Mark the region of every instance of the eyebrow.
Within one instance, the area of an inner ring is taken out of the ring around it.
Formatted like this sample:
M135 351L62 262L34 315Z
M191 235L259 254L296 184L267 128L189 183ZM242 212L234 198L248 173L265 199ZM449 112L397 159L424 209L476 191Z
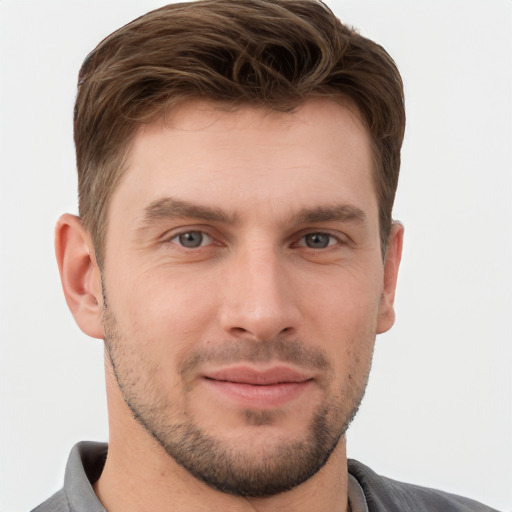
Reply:
M366 220L366 215L364 211L352 205L334 205L303 209L292 216L291 221L300 224L308 223L327 222L332 221L343 222L364 223Z
M231 225L235 225L238 221L240 216L237 212L230 214L220 208L203 206L169 197L155 200L144 209L143 218L144 224L149 224L159 220L174 218L192 218L202 220L208 222L216 222ZM295 224L302 224L334 221L341 222L347 222L364 223L366 220L366 216L363 210L354 206L342 204L344 205L322 206L302 209L291 216L290 223Z
M144 223L149 224L155 221L172 218L192 218L212 222L217 222L231 225L236 223L239 217L237 213L230 215L220 208L208 207L166 197L161 199L156 200L147 206L144 210L143 219Z

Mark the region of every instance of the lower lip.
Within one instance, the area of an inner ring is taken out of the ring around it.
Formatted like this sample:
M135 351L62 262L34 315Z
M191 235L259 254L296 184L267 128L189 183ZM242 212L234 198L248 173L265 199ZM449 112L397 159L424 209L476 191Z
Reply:
M313 381L309 380L300 382L288 382L269 385L257 385L209 379L205 379L205 383L210 387L232 400L243 406L254 408L276 408L282 406L291 401L307 390Z

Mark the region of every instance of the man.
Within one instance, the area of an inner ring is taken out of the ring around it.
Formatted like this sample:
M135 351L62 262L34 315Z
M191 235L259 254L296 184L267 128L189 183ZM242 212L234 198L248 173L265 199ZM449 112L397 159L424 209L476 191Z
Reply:
M404 229L391 218L405 123L401 80L393 61L382 48L342 25L323 4L314 1L208 0L191 4L174 4L145 15L108 37L87 58L81 70L75 112L75 138L79 176L80 217L62 215L56 229L56 251L66 300L81 330L104 341L110 430L109 446L82 442L70 453L64 489L35 510L109 511L304 510L492 510L468 499L388 480L346 457L345 434L365 391L376 334L387 331L394 322L393 303Z

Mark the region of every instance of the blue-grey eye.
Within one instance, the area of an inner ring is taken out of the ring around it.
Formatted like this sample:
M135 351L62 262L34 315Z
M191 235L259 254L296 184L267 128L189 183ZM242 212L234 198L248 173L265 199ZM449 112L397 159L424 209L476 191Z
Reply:
M176 237L181 245L186 248L195 248L199 247L203 244L205 236L203 232L197 231L189 231L191 232L182 233Z
M318 249L322 249L327 247L331 244L333 236L325 233L311 233L304 236L305 244L308 248Z

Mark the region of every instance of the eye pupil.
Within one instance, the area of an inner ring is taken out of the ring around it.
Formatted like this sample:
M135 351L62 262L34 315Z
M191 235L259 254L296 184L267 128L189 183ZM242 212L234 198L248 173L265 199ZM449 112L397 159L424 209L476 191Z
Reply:
M179 235L179 242L183 247L192 248L198 247L202 244L203 240L203 234L198 231L192 231Z
M305 239L307 247L318 249L327 247L329 244L330 236L326 234L320 233L313 233L306 235Z

